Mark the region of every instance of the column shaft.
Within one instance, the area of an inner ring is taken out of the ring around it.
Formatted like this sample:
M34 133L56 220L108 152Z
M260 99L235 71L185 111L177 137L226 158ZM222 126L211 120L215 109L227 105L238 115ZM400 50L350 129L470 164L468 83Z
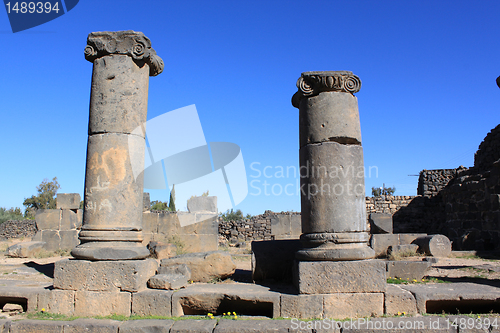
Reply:
M107 260L142 259L149 255L149 251L142 245L142 220L143 174L137 174L137 170L143 170L145 146L145 130L144 125L147 119L147 104L149 76L159 74L164 65L151 47L149 39L142 34L131 31L93 33L89 35L86 51L86 59L93 62L87 155L84 198L85 204L82 229L79 237L82 243L71 252L73 256L80 259Z
M367 230L365 200L363 151L361 144L361 136L357 100L353 93L359 91L361 81L350 72L308 72L302 74L297 83L299 90L292 99L293 105L299 109L301 186L302 238L304 249L298 251L296 257L300 260L355 260L373 258L374 252L367 244L369 237Z

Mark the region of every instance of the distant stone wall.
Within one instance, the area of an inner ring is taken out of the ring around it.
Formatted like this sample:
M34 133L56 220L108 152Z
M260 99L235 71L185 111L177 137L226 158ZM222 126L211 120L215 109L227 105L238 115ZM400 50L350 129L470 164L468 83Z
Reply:
M393 214L403 207L405 207L413 200L414 196L382 196L376 197L366 197L365 202L366 202L367 218L370 213L382 213Z
M0 239L23 238L21 237L31 238L36 234L37 230L36 221L34 220L23 220L19 221L15 220L8 220L1 224L0 225Z
M460 168L452 169L423 170L422 170L419 175L417 194L422 196L429 197L437 195L449 182L451 180L455 178L458 173L467 169L462 166L458 167Z
M276 213L271 211L267 211L263 214L258 215L251 218L237 221L224 221L219 217L219 234L229 241L233 243L240 241L265 240L299 238L301 233L301 217L300 213L294 212L286 212Z

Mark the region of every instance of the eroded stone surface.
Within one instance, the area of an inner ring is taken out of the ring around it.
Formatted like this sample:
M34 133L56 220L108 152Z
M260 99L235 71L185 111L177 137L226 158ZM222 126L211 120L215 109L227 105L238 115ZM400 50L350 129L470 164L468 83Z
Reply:
M54 287L58 289L71 290L110 291L125 291L134 292L142 290L146 288L146 284L150 277L156 274L157 264L154 259L140 260L108 261L100 261L72 260L67 259L55 262L54 277Z
M385 262L378 260L364 260L362 261L301 261L297 262L294 271L294 284L301 294L319 294L342 293L384 292L386 287L386 266Z
M396 285L388 285L385 294L384 304L385 310L385 315L391 316L400 314L404 312L408 315L412 315L417 313L416 300L412 293Z
M151 277L148 281L148 287L150 288L157 289L174 290L186 287L188 283L188 279L184 275L180 274L159 274Z
M143 291L132 294L132 315L147 316L163 316L168 317L172 316L171 307L172 295L173 291L159 290L154 290L148 289Z
M333 318L337 319L354 318L380 316L384 313L384 293L335 293L324 296L324 314L325 318Z
M21 258L25 258L32 257L38 253L42 250L46 243L39 241L32 241L30 242L23 242L10 246L7 250L6 255L10 257Z
M194 253L181 255L176 257L161 260L161 263L157 273L162 274L172 269L170 267L185 264L191 270L191 280L194 282L208 282L214 279L224 279L232 275L235 271L236 267L229 253L220 251L211 251L213 252Z

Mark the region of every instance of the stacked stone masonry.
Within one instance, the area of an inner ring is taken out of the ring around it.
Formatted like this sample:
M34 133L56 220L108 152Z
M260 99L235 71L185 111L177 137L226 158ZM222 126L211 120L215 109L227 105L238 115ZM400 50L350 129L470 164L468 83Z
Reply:
M82 223L83 211L79 209L80 199L80 195L73 193L63 193L57 195L57 209L41 209L36 211L36 218L37 234L31 239L34 241L40 241L45 242L44 249L48 251L56 251L60 249L67 250L72 249L79 244L78 236Z
M0 225L0 239L23 238L30 238L34 236L37 232L37 228L35 220L24 220L20 221L12 220L8 220Z
M466 169L462 165L461 167L454 169L423 170L420 172L419 177L418 183L417 194L427 197L431 197L437 195L451 180L457 176L457 174Z
M219 235L225 238L229 241L233 243L244 241L281 239L294 238L298 238L301 233L301 215L297 212L287 212L275 213L267 210L264 214L258 215L248 219L236 221L225 221L219 217L218 229Z

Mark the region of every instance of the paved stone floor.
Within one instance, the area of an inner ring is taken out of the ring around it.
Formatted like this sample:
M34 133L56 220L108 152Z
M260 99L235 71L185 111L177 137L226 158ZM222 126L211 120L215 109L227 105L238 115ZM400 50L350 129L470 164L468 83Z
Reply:
M0 320L0 331L16 333L25 332L107 332L111 333L170 332L212 332L217 333L246 332L394 332L500 332L500 318L496 317L461 316L420 316L416 317L377 318L337 321L330 320L300 321L294 319L272 320L256 320L252 319L244 320L218 319L156 320L136 320L124 321L89 319L79 319L71 321L23 320L18 321Z

